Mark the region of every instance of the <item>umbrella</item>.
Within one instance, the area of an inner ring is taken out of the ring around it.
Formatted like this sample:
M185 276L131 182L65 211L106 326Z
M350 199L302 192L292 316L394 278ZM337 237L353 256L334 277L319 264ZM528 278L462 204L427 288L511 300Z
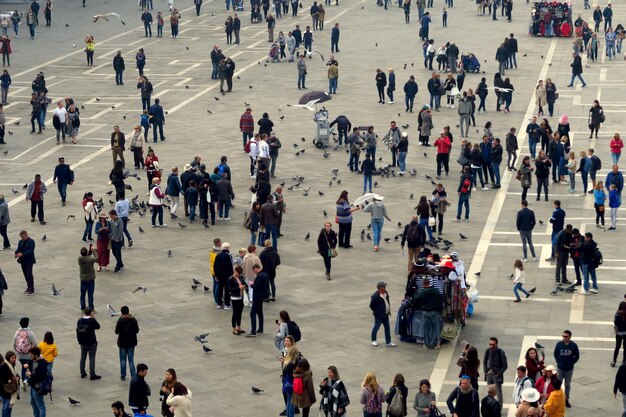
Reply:
M352 204L354 206L358 206L364 203L374 199L376 197L381 197L374 193L366 193L359 197L354 200Z
M310 102L314 102L314 104L321 103L328 101L332 99L332 97L326 93L322 91L312 91L304 94L299 100L299 105L304 105Z

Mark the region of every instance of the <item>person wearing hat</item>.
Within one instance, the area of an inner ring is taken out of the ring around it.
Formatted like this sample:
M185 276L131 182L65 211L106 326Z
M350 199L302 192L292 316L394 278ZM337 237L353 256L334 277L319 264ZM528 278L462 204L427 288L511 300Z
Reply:
M495 398L497 394L497 387L492 384L488 386L488 395L483 398L481 402L481 412L482 417L501 417L502 408L497 399Z
M393 68L389 68L388 71L388 80L387 89L386 93L389 98L389 104L393 104L393 93L395 90L395 73Z
M186 190L189 186L190 181L195 180L196 176L194 169L192 164L188 163L183 167L183 172L180 177L181 187L181 191ZM189 216L187 205L187 200L185 194L183 194L184 202L183 206L185 213L185 217Z
M567 399L566 400L566 395L561 388L562 381L558 378L553 381L554 390L547 399L543 408L549 417L565 417L565 408L569 403Z
M448 397L446 403L452 417L478 417L480 401L478 392L470 385L470 377L462 374L459 386L454 388Z
M426 277L423 280L424 287L413 298L415 305L419 304L420 308L423 312L424 340L424 347L428 349L440 349L440 337L442 324L441 313L443 302L443 296L437 289L433 287L430 278Z
M530 387L525 389L520 392L519 400L515 400L520 402L515 415L521 417L525 417L529 415L529 411L531 407L540 410L538 403L540 396L539 392L533 387ZM517 385L514 392L517 392Z
M174 166L172 169L170 174L167 179L167 183L165 193L167 195L171 198L172 201L170 209L170 214L171 218L177 218L176 211L179 204L180 194L183 190L181 182L178 175L178 167Z
M418 92L418 85L415 81L415 76L411 75L408 80L405 84L403 88L405 95L405 104L406 108L405 112L413 112L413 106L415 97Z
M549 365L544 368L542 376L538 378L535 384L535 388L540 392L540 398L539 402L543 405L547 399L555 389L553 383L558 377L557 371L554 365Z
M378 331L382 323L384 328L386 347L396 347L397 345L391 341L391 336L390 323L389 318L391 314L389 296L386 289L387 284L383 281L379 281L376 285L377 291L372 294L369 306L373 313L374 317L374 325L371 332L371 342L372 346L378 346L377 337Z

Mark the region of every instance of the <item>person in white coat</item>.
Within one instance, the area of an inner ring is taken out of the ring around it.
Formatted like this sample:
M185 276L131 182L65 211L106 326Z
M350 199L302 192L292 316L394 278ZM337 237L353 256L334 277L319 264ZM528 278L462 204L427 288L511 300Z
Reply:
M166 402L170 407L170 412L172 412L175 417L192 417L191 410L191 403L192 393L186 386L179 382L173 384L173 388L168 397Z
M250 150L249 154L250 160L250 177L254 179L255 168L260 152L259 143L261 139L259 134L255 134L254 138L250 139L249 144L250 144L249 148Z

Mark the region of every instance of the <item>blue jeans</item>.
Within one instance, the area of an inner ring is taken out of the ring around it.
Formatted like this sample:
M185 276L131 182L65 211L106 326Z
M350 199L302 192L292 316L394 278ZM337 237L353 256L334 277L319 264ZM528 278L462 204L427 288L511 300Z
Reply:
M474 180L473 186L476 187L477 185L477 177L480 181L481 185L484 189L485 184L483 179L482 170L481 168L474 168L472 167L471 169Z
M118 85L123 83L123 71L121 70L116 70L115 72L117 73L115 74L116 80L116 84L118 84Z
M606 45L606 54L611 60L615 55L615 46L613 45Z
M517 69L516 54L517 53L513 52L512 51L509 57L509 68L512 68L514 65Z
M120 346L119 350L120 370L122 377L126 377L126 363L128 359L128 364L130 371L131 378L135 376L136 372L134 361L134 353L135 347L121 348Z
M372 190L372 176L370 175L364 175L363 178L363 192L366 193L368 188L368 183L369 185L369 191L371 194Z
M428 219L420 219L419 222L420 225L424 225L425 229L427 232L429 237L429 241L433 243L433 239L432 230L428 225Z
M147 22L149 23L144 22L144 25L145 37L152 37L151 24L151 23Z
M571 81L570 80L569 86L573 86L573 85L575 78L578 78L581 82L584 88L585 85L586 87L586 83L584 79L583 79L581 74L572 74Z
M86 224L82 239L84 240L88 238L88 239L92 239L92 233L94 222L93 220L85 220Z
M406 109L411 110L413 109L414 101L415 97L413 96L409 96L405 95L405 103ZM431 97L431 108L433 108L432 105L432 94Z
M492 170L493 171L496 182L495 183L496 185L500 185L500 179L501 181L500 172L500 163L496 163L492 162L491 164Z
M379 246L380 243L382 230L384 222L384 219L373 219L371 220L373 235L373 241L375 246Z
M348 145L347 140L347 130L343 128L338 128L338 145L339 143L340 147L345 140L346 145Z
M124 235L130 241L132 241L132 238L127 228L128 221L128 217L119 217L122 219L123 225L123 230L122 245L124 245Z
M389 320L389 315L384 317L375 317L375 322L371 332L371 340L374 341L376 340L378 331L382 323L384 329L385 337L385 341L387 344L391 343L390 325Z
M596 290L598 289L597 282L596 272L596 268L589 267L589 264L583 263L580 265L582 266L583 280L583 285L584 291L589 291L590 288L589 283L589 277L591 274L592 284L592 288Z
M406 170L406 160L407 152L399 152L398 155L397 161L401 172L405 172Z
M219 283L216 277L213 276L213 290L214 302L217 306L219 303Z
M291 401L293 393L294 392L287 391L289 392L285 392L286 409L286 413L287 417L294 417L295 411L295 407L292 403Z
M145 110L149 110L150 105L151 101L151 97L143 97L141 98L142 104L142 109Z
M438 345L440 341L441 327L441 316L439 312L435 311L423 311L423 315L422 317L424 329L424 342L425 346L430 347L434 347Z
M529 138L529 145L531 156L534 159L536 156L536 150L537 144L538 142L536 138Z
M297 81L298 88L305 88L305 86L306 74L299 74L298 77L298 83Z
M336 92L338 80L338 78L331 78L333 79L329 79L329 93L331 94L335 94Z
M28 24L31 38L34 38L35 36L35 25L33 24ZM44 413L45 415L45 411L44 409Z
M231 206L231 202L229 201L220 201L219 210L219 216L220 218L224 217L225 218L229 217L229 211Z
M350 153L349 163L350 169L350 171L358 171L359 169L358 165L359 161L359 154L355 153Z
M1 416L4 417L11 417L12 409L10 405L10 397L8 398L4 398L3 396L2 401L2 412Z
M277 236L278 228L277 224L267 224L269 225L265 225L265 239L269 239L271 233L272 239L272 244L274 248L277 248ZM259 244L265 243L263 242L259 242Z
M31 392L31 404L33 411L33 417L46 417L46 409L44 400L43 396L39 394L35 388L31 387L30 394Z
M87 295L88 301L88 307L94 310L94 300L95 280L80 280L80 302L81 310L84 310L86 308L85 299L85 295Z
M466 210L465 215L465 219L469 219L470 211L470 204L469 202L470 198L470 194L468 193L461 193L459 196L457 214L457 219L459 220L461 219L462 211L464 205Z
M576 174L574 173L570 173L569 176L570 184L570 188L571 190L575 190L575 182Z
M213 79L217 79L218 77L218 63L216 62L212 62L212 71L211 78Z
M611 154L613 165L617 165L621 155L621 153L611 153Z
M243 139L243 146L245 147L246 144L249 139L250 141L253 137L253 133L243 132L242 131Z
M520 300L520 297L518 291L519 291L527 296L530 294L525 290L523 288L523 284L521 283L516 283L514 286L513 291L517 300Z
M370 154L371 158L375 165L376 147L377 146L366 147L366 152Z
M196 205L189 205L188 209L189 213L189 220L191 221L195 220Z

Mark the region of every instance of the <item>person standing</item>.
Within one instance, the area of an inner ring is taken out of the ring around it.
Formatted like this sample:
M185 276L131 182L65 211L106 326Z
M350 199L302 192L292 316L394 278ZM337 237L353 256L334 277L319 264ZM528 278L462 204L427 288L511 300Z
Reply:
M251 322L251 332L245 336L247 337L256 337L257 333L263 333L264 327L263 305L265 300L269 297L269 279L266 273L262 271L262 266L258 264L253 264L253 272L256 276L253 282L250 286L253 289L252 294L252 306L250 314ZM257 330L257 315L259 321Z
M599 265L596 256L597 244L593 239L592 233L588 232L584 234L584 240L580 248L581 254L580 256L581 260L581 266L583 277L583 288L582 295L588 295L590 290L594 294L598 294L598 290L596 274L596 270ZM589 281L590 274L592 281L592 288L590 288Z
M247 107L244 113L241 115L239 125L241 131L243 135L243 147L245 148L247 142L253 138L255 126L251 108Z
M222 243L221 250L216 256L213 268L214 274L218 284L218 292L217 309L231 309L230 294L227 283L229 278L233 275L233 261L230 252L230 243Z
M240 43L241 20L239 19L237 14L234 14L233 25L233 30L235 37L235 44L239 45Z
M269 239L271 234L272 243L272 247L277 248L277 230L278 220L279 214L275 204L273 202L273 198L269 196L266 203L263 204L260 209L260 224L264 231L265 236Z
M483 366L486 383L496 385L498 396L498 401L501 407L503 403L502 386L504 379L504 374L508 368L508 364L506 355L504 351L498 347L498 339L495 337L491 337L489 341L489 348L486 349L483 360Z
M393 93L395 90L395 73L393 68L389 68L388 71L389 72L387 89L386 93L389 98L389 104L393 104Z
M461 377L459 386L454 388L448 397L446 403L452 416L461 417L478 417L480 401L478 391L471 386L469 376L463 375Z
M297 86L298 84L298 89L307 89L306 84L306 76L307 72L306 68L306 64L304 60L304 55L300 55L297 64L298 77Z
M571 282L567 280L567 267L572 236L572 232L573 228L571 224L568 224L565 228L559 232L555 239L554 248L555 246L556 259L557 263L556 268L555 277L557 285L566 284L571 284Z
M496 398L497 392L497 386L492 384L488 386L487 395L481 401L481 412L482 417L501 417L502 406L501 406Z
M177 218L176 211L179 204L180 194L183 190L181 182L178 175L178 167L173 167L172 171L168 177L167 182L167 186L165 192L166 195L170 196L172 202L170 210L170 214L171 218Z
M415 78L412 74L404 85L403 90L405 94L405 105L406 107L405 112L413 112L413 106L415 97L418 92L418 85L415 81ZM431 101L431 107L432 105L432 99Z
M57 144L59 144L61 136L64 144L66 140L66 128L68 116L67 110L64 107L64 101L58 101L58 106L53 113L53 123L56 130L56 136Z
M2 104L3 106L9 104L8 102L8 98L9 88L12 83L12 80L10 75L6 69L5 69L0 77L0 84Z
M508 156L507 163L507 168L510 172L515 170L515 165L517 158L517 152L519 148L517 138L515 135L516 129L512 127L507 135L505 143Z
M406 242L408 249L408 271L410 272L416 257L420 252L426 242L426 237L425 226L419 222L419 219L417 215L413 215L410 223L406 225L402 234L401 247L403 252Z
M544 191L545 201L548 201L548 184L550 173L551 162L546 156L544 151L540 150L537 158L535 161L535 173L537 181L537 192L536 201L540 201L541 192L542 186Z
M126 365L127 359L130 370L131 379L135 377L134 351L137 344L137 335L140 330L136 318L130 314L128 306L121 306L121 315L116 324L115 332L118 336L117 343L119 349L120 369L121 374L120 378L123 382L126 377Z
M137 85L137 89L140 89L141 94L142 108L144 110L149 110L151 103L151 95L153 91L153 86L147 77L142 74L139 78Z
M375 194L372 201L361 211L364 213L370 213L373 235L374 251L378 252L382 233L382 229L384 224L384 220L392 221L389 217L385 206L383 202L383 197L377 194Z
M57 184L59 193L61 197L62 206L65 206L66 202L66 193L67 185L72 185L74 181L74 172L71 170L69 165L65 165L64 157L58 157L58 164L55 168L53 178L53 182Z
M457 191L459 198L458 202L457 211L456 221L460 223L462 212L463 206L465 206L465 216L464 221L469 221L470 209L470 201L472 188L472 184L474 180L473 176L470 172L470 166L466 164L463 168L463 173L461 176L459 184Z
M441 179L442 167L446 170L445 171L447 177L449 173L449 155L452 147L451 142L445 131L440 131L440 137L436 139L433 145L437 148L436 163L437 161L437 173L436 178Z
M156 144L157 140L157 127L158 127L160 139L162 142L166 139L163 132L163 127L165 123L165 116L163 108L160 104L160 99L156 98L153 105L150 106L149 111L149 116L151 116L151 122L153 125L153 139Z
M113 67L115 71L115 72L116 85L124 85L123 80L123 71L125 70L125 66L124 59L121 54L121 51L117 51L117 53L114 58L113 61Z
M235 198L231 181L227 180L228 174L224 172L221 179L217 181L216 185L217 189L218 199L219 205L218 216L218 220L230 221L229 212L232 202Z
M331 270L331 259L335 257L336 255L335 249L337 245L337 235L333 229L332 231L332 225L330 222L326 222L320 232L317 239L318 253L322 256L325 267L325 275L327 280L331 280L330 272Z
M120 271L124 266L122 259L122 255L123 233L124 225L123 227L123 222L114 209L109 211L110 222L111 226L110 235L111 250L116 260L116 265L114 271L116 273Z
M94 311L94 297L96 273L94 265L98 258L97 252L93 251L91 244L88 249L84 247L80 249L80 255L78 259L80 284L80 300L81 312L85 310L87 306L85 299L85 295L87 295L88 301L88 306Z
M144 10L141 16L141 21L143 22L145 34L145 37L152 37L151 26L153 19L152 15L149 11L148 9L144 9Z
M3 245L0 250L4 250L11 247L7 231L9 223L10 225L11 219L10 221L9 207L7 203L3 194L0 194L0 235L3 239Z
M129 390L129 406L135 415L141 414L145 414L149 405L149 400L148 398L151 394L151 390L145 379L148 372L148 366L143 363L138 363L136 369L136 373L131 379Z
M123 168L125 164L123 153L125 149L125 136L123 132L121 132L118 125L114 125L114 131L111 135L111 146L113 161L114 168L119 157L122 163Z
M442 321L441 313L443 302L443 296L438 289L434 288L430 278L426 277L422 280L424 286L413 298L415 302L419 303L420 308L423 312L424 340L424 347L428 349L440 349Z
M331 31L331 53L340 52L338 48L338 46L340 35L340 27L339 23L335 23L335 24Z
M377 69L376 72L375 81L378 93L379 102L377 103L381 104L385 104L385 96L384 89L387 84L387 79L386 75L381 69Z
M98 380L102 378L95 373L97 344L96 330L100 329L100 325L96 319L94 318L92 309L87 306L84 310L84 316L77 321L76 331L77 339L81 349L80 366L79 364L81 378L85 378L87 374L85 370L85 363L88 354L89 356L89 362L90 380Z
M47 377L48 371L48 364L46 360L41 357L41 350L37 347L33 347L29 349L30 364L29 368L25 370L25 375L30 386L31 404L33 411L33 416L38 417L46 417L45 395L39 394L39 385Z
M397 126L395 121L390 121L390 128L383 141L388 141L389 148L391 153L392 161L391 167L396 167L397 151L397 146L400 140L401 135L401 131Z
M560 381L564 381L565 389L565 404L567 408L571 408L570 400L570 387L575 365L578 361L580 357L579 349L576 343L571 340L572 332L569 330L564 330L562 336L562 340L555 345L554 353L554 357L556 361L558 374L556 375ZM555 391L560 388L555 386Z
M522 209L518 211L516 221L516 226L521 238L523 246L523 255L522 262L527 262L527 243L530 248L530 251L534 261L538 261L537 260L532 240L532 230L534 229L536 222L534 212L528 208L528 201L522 199L521 205Z
M377 337L378 330L382 324L384 328L386 347L396 347L397 345L392 342L391 335L389 318L391 314L389 296L386 289L387 284L383 281L379 281L376 285L377 291L372 294L369 306L373 313L374 317L374 325L371 332L371 342L372 346L378 346Z
M281 259L275 247L273 247L270 240L266 239L264 243L264 250L260 253L259 258L263 266L263 270L267 275L269 280L270 292L268 292L268 298L263 301L275 301L276 293L276 284L275 286L276 270L281 263Z
M21 267L27 286L24 294L29 295L34 295L34 284L33 267L36 262L35 255L35 241L29 237L26 230L21 230L20 235L21 240L18 243L14 256Z
M586 87L586 83L582 76L583 71L582 64L582 60L579 54L573 53L573 62L569 65L572 69L572 75L571 80L567 87L572 87L576 77L581 81L583 88Z
M196 15L199 16L200 16L200 12L203 1L204 0L194 0L194 4L196 9Z
M611 227L607 230L614 231L616 230L617 215L618 210L621 205L621 193L617 189L615 184L611 184L609 188L609 202L611 222Z
M617 398L617 394L618 390L622 395L624 406L623 405L624 412L622 416L626 415L626 362L623 362L618 369L615 378L613 389L614 398Z
M556 236L563 230L564 226L564 221L566 216L566 212L561 208L561 204L560 200L554 200L553 205L554 205L554 209L550 218L549 221L552 225L551 241L552 243L552 250L550 258L545 259L548 261L555 261L555 246Z

